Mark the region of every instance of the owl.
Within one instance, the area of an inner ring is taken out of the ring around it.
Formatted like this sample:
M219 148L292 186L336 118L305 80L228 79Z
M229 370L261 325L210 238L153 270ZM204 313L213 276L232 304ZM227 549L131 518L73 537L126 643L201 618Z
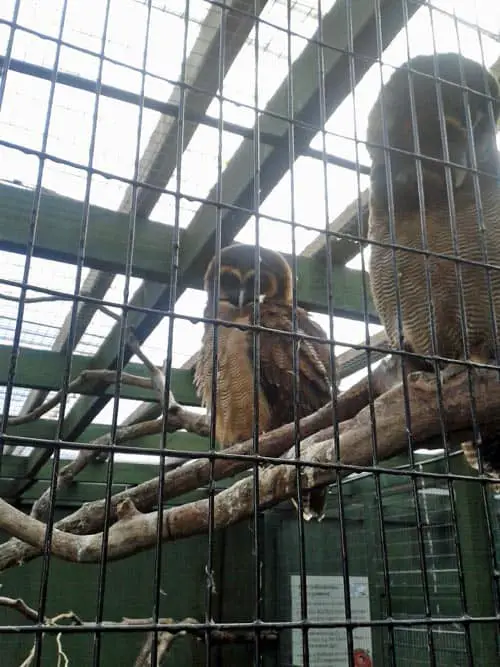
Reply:
M250 325L257 324L255 317L256 250L253 245L235 244L221 249L218 303L214 304L214 287L217 267L215 257L210 263L205 274L204 285L208 298L203 317L219 319L236 326L219 326L217 336L217 375L215 405L215 437L222 449L234 444L251 438L254 432L254 415L258 416L258 432L263 433L294 421L294 401L297 406L298 417L302 418L314 412L329 402L332 397L332 379L330 369L330 346L324 330L311 319L304 309L297 307L295 311L296 331L320 340L300 339L297 345L297 365L294 373L294 337L288 334L293 333L292 272L288 263L280 253L264 248L259 251L259 333L256 346ZM214 348L214 324L206 323L202 343L195 370L195 386L203 406L212 411L212 376ZM306 520L323 518L327 490L323 488L303 493L303 515ZM258 350L257 389L258 411L254 401L254 349Z

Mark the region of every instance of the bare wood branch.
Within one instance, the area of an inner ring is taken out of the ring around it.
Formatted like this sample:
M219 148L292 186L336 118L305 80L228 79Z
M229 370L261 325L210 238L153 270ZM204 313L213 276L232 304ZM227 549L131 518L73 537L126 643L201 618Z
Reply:
M168 426L168 431L183 429L205 436L209 433L208 429L205 425L207 421L206 417L190 411L177 403L171 394L172 399L169 403ZM67 393L79 393L90 392L100 383L108 385L114 384L117 380L117 371L103 370L83 370L79 376L69 383ZM35 421L59 404L63 395L63 391L58 391L56 395L26 415L9 418L7 426L15 426ZM151 379L122 372L120 380L124 384L154 390L155 388Z
M156 659L155 664L160 665L162 664L164 659L168 653L175 639L182 635L180 633L176 634L166 631L158 632L156 648ZM153 663L152 657L154 644L154 633L149 633L134 664L134 667L150 667Z
M70 487L76 476L90 464L95 461L100 452L94 449L88 450L83 449L78 452L77 457L62 468L60 470L57 477L56 492L62 491ZM154 420L127 427L118 428L114 440L116 444L120 444L124 442L129 442L144 436L159 433L162 428L162 424L161 420ZM35 502L32 507L31 516L44 521L50 509L51 486L44 491L44 492ZM111 434L108 433L94 440L92 444L102 445L106 446L112 444Z
M109 432L92 441L94 445L109 446L114 443L119 444L130 442L142 437L161 433L163 425L162 419L155 419L141 422L117 428L114 441ZM205 417L179 406L174 408L168 413L167 432L172 432L180 429L184 429L202 436L207 436L209 432L209 426ZM94 449L81 449L76 458L59 471L57 479L56 491L60 492L70 487L77 475L90 464L96 461L102 452ZM32 506L31 515L44 521L49 511L51 492L51 486L44 491ZM164 460L165 470L171 470L182 465L186 459L182 457L170 457ZM0 545L0 550L8 544Z
M193 459L164 476L163 500L176 497L195 489L208 482L211 477L211 465L209 458ZM105 514L105 501L99 500L84 505L75 512L60 520L55 524L55 528L76 534L86 534L101 531L104 524ZM117 506L129 498L140 511L149 511L155 506L158 496L158 479L154 478L131 489L126 490L112 496L109 509L111 523L117 520ZM240 459L230 459L231 455L245 455L253 453L254 449L253 439L224 450L220 457L215 459L213 467L213 479L218 480L239 473L252 465L251 461ZM289 448L295 433L295 425L292 423L263 435L259 442L259 451L262 456L278 457ZM41 551L14 538L0 546L0 571L4 570L35 558L40 555ZM323 423L332 423L332 406L327 406L300 421L300 437L307 437L319 429ZM195 416L207 426L206 419L200 415ZM182 413L184 409L180 408L180 419L184 420Z
M133 441L139 438L160 433L162 429L162 419L156 419L120 427L116 431L114 441L111 436L108 432L91 442L95 445L109 446L113 443L120 444ZM167 432L172 432L182 428L203 436L208 435L208 424L206 418L180 407L175 409L168 415ZM99 450L93 449L89 450L85 449L80 450L76 458L60 470L58 475L56 490L61 491L68 488L73 482L76 476L88 465L94 462L100 454ZM30 514L39 519L45 519L49 510L51 486L35 501ZM164 461L166 470L171 470L183 464L186 460L181 457L170 457Z
M371 372L371 385L369 375L362 378L339 396L336 407L337 408L338 422L342 422L352 418L373 401L394 386L402 381L402 376L401 365L397 356L392 355L387 358L382 360L378 367ZM323 423L322 428L328 425Z
M8 597L0 596L0 606L10 608L15 610L22 614L25 618L35 623L38 622L38 613L32 608L27 605L22 599L18 598L16 599Z
M196 627L186 627L182 629L171 628L168 632L158 632L158 665L168 651L172 640L175 636L186 635L191 635L199 641L204 641L206 638L206 632L204 628ZM213 643L232 644L247 644L255 641L255 632L241 631L236 632L214 629L210 629L210 638ZM133 667L148 667L151 663L151 657L153 633L150 632ZM271 631L263 631L259 633L261 641L266 642L275 642L278 638L278 633ZM138 625L151 623L154 619L130 619L124 618L122 624L129 624ZM180 621L179 625L185 625L201 626L200 622L194 618L188 617ZM173 624L174 620L169 618L159 619L159 624L164 625ZM164 648L166 643L166 652L160 653L160 647ZM170 638L164 637L169 634Z
M89 392L97 387L101 383L105 385L110 385L116 383L117 379L117 372L109 370L84 370L76 378L69 383L66 391L60 390L53 397L25 415L17 417L12 417L8 419L8 426L14 426L32 422L38 419L55 407L60 403L64 394ZM121 383L148 389L154 389L153 385L150 379L126 373L121 373Z
M173 627L168 631L172 635L190 634L202 641L206 638L206 632L200 621L192 617L187 617L178 622L171 618L158 618L158 626L195 626L193 627ZM210 629L211 641L230 644L253 642L255 636L253 632L243 631L236 632L216 629ZM20 613L28 620L34 623L38 623L38 613L23 600L0 596L0 606L11 608ZM68 611L59 614L51 618L45 619L45 623L55 626L62 620L69 620L72 624L82 626L88 625L74 611ZM116 627L133 625L138 626L154 623L154 618L137 618L123 617L121 622L104 622L103 625ZM260 634L263 641L276 641L278 636L276 632L264 630Z
M0 596L0 606L11 608L19 612L29 620L35 623L38 623L38 613L23 600L19 598L15 599L13 598ZM69 620L74 624L79 625L83 625L84 623L79 616L72 611L64 612L52 618L45 619L45 622L55 625L60 621L64 619Z
M115 313L107 307L102 304L100 304L97 309L112 319L117 322L121 322L123 318L120 314ZM92 296L91 293L90 296Z
M64 301L75 301L82 297L93 296L86 292L82 292L79 294L49 294L45 296L29 297L25 297L24 302L26 304L48 303ZM102 304L98 306L98 310L115 320L121 320L121 317ZM0 293L0 300L4 300L19 303L21 299L20 295L11 295L3 293Z
M26 618L34 623L38 623L38 614L34 609L30 607L20 598L16 599L5 597L0 597L0 606L2 606L16 610ZM70 620L73 625L83 625L82 620L73 611L64 612L52 618L44 618L45 624L55 626L62 620ZM60 665L62 659L66 667L70 666L67 655L64 650L62 644L61 633L56 634L56 640L58 656L58 665ZM29 653L25 660L21 663L20 667L30 667L35 657L36 647L36 642L34 641Z
M163 405L165 400L164 396L166 383L164 373L157 366L153 364L147 356L141 349L140 345L132 329L129 329L128 334L128 345L134 353L143 363L150 374L153 388L154 388L159 398L160 404ZM173 407L177 404L171 392L170 391L169 400L169 407Z
M163 490L163 500L172 499L197 488L210 481L211 465L207 458L193 460L180 466L176 470L165 475ZM80 509L57 522L54 527L75 534L86 534L101 531L104 524L105 514L105 502L101 500L83 505ZM158 479L154 478L135 487L112 496L110 506L110 522L117 521L117 507L124 499L130 499L140 511L149 511L154 507L158 496ZM262 456L278 457L287 451L294 438L295 424L289 424L261 436L259 443L259 451ZM39 550L16 539L12 539L0 546L0 571L32 559L40 555ZM358 412L368 401L367 390L358 392L358 385L363 384L364 380L340 395L337 405L338 421L345 421ZM326 405L315 413L301 420L300 425L300 434L303 439L332 425L333 420L332 405ZM243 459L219 458L214 461L213 472L213 480L219 480L234 475L253 465ZM203 435L209 435L208 423L205 417L188 411L179 406L175 415L187 430ZM253 439L224 450L224 456L252 454L254 446ZM161 420L157 420L156 425L151 432L161 432ZM49 499L46 494L44 503Z
M365 467L372 464L372 423L370 405L340 427L340 467L337 462L334 442L330 439L313 444L307 448L307 462L324 464L324 468L305 466L302 477L304 490L334 482L353 471L345 466ZM377 453L380 462L407 450L408 431L405 416L405 397L401 383L383 394L373 405L379 449ZM151 512L147 514L137 513L117 521L109 530L108 560L117 560L150 548L156 544L158 512ZM411 411L411 431L415 448L442 432L436 387L416 374L409 382L409 400ZM164 510L161 524L163 541L172 541L207 532L209 524L209 500L200 500ZM218 530L249 517L253 514L253 478L247 477L217 495L214 502L214 524ZM467 374L462 374L448 381L441 389L448 431L463 439L470 430L471 412ZM55 528L52 534L52 552L55 556L73 562L84 563L100 561L103 534L81 535L70 534ZM263 469L259 476L259 507L264 508L296 495L296 465L281 464ZM500 385L497 372L483 370L473 376L478 425L495 424L500 421ZM44 542L45 525L0 500L0 528L41 550Z
M25 297L24 302L26 304L31 304L51 302L66 301L74 299L76 297L63 295L57 296L51 296L29 297ZM20 295L9 295L4 293L0 293L0 300L4 300L19 303L21 299Z

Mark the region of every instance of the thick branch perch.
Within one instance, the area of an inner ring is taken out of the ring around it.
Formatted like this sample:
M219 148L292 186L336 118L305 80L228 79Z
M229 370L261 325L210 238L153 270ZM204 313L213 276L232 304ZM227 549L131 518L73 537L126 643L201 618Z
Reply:
M190 461L171 472L167 472L164 479L163 498L167 500L191 491L210 481L211 475L211 462L206 457ZM80 509L57 522L54 526L60 530L77 534L95 533L103 529L105 515L105 500L84 504ZM112 496L110 506L110 518L112 523L117 520L117 508L124 500L130 500L139 511L149 511L157 503L159 479L155 478ZM232 454L243 455L252 453L254 448L253 439L224 450L224 456L214 460L212 478L216 480L226 478L245 470L252 465L251 461L227 458ZM295 424L289 424L261 436L259 443L259 451L262 456L279 457L288 449L294 440ZM40 555L39 550L16 539L12 539L0 546L0 571L30 560ZM329 405L300 421L300 433L303 438L316 432L319 424L332 422L332 411ZM161 426L161 419L156 421Z
M96 454L100 453L93 449L87 450L81 449L76 458L59 470L57 478L56 491L61 491L68 488L73 482L76 476L88 465L95 460ZM116 433L115 442L118 444L148 435L159 433L162 427L161 420L153 420L135 425L117 429ZM45 490L45 491L34 503L30 515L41 520L45 520L50 507L51 486ZM93 441L93 444L110 445L112 441L111 434L108 433Z
M405 399L402 385L398 385L381 396L374 405L379 462L408 450L408 431L405 416ZM117 560L155 546L158 516L156 511L146 514L134 511L128 512L109 529L108 560ZM441 434L441 421L435 386L414 378L409 383L409 399L411 414L412 445L416 447ZM340 444L341 465L358 466L372 465L372 423L369 405L348 422L341 425ZM209 500L201 500L165 510L162 519L163 541L171 541L207 532L209 525ZM215 497L214 504L214 524L218 530L249 517L253 514L253 478L247 477ZM470 428L471 414L467 375L462 374L448 381L442 388L444 411L449 433L462 433ZM295 465L285 463L262 470L259 475L259 507L264 508L297 495ZM52 553L62 559L78 563L98 562L101 554L102 534L76 535L54 529L52 536ZM337 465L334 442L330 439L307 446L308 462L327 464L328 468L305 468L303 476L303 489L309 489L335 481L353 471ZM474 378L477 423L492 425L500 420L500 385L497 371L481 371ZM39 549L44 546L45 524L23 514L0 500L0 528ZM174 475L182 472L183 466Z

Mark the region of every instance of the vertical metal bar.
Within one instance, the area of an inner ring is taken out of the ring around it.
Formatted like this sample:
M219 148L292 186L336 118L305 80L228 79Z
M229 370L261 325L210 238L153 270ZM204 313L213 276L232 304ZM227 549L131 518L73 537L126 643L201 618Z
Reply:
M327 269L326 274L326 280L329 323L329 337L332 342L330 350L330 362L333 388L332 413L334 426L336 423L336 406L337 392L336 388L337 382L336 367L334 361L335 340L334 321L333 276L333 262L328 231L329 218L328 207L328 166L323 158L323 167L325 190L325 244ZM341 479L337 479L336 486L339 514L341 564L343 579L343 592L346 621L351 621L352 615L350 593L349 558L343 489ZM324 75L324 66L323 49L319 46L319 65L320 83L319 87L320 105L320 120L323 155L326 148L325 126L326 122L326 99ZM353 629L352 625L346 625L347 659L349 664L353 664L354 654ZM352 36L352 11L351 0L344 0L346 11L346 27L348 34ZM335 456L335 461L341 464L340 449L340 442L338 430L334 428ZM321 18L321 0L318 0L319 42L324 43ZM348 58L351 67L352 59L349 53Z
M404 337L402 327L403 320L402 316L400 292L395 248L396 240L396 232L394 202L390 158L390 149L387 126L385 118L387 107L384 100L382 65L382 30L380 8L380 0L376 0L375 7L377 34L377 48L380 59L381 100L382 108L381 118L382 122L382 133L385 156L385 162L388 202L388 213L390 242L392 246L392 254L393 276L397 298L397 321L399 341L399 349L403 349ZM419 503L416 478L411 475L410 482L415 508L417 524L417 538L425 608L425 614L427 618L431 619L431 612L426 574L426 565L424 545L420 528L421 524L419 508ZM404 354L401 357L405 415L408 435L408 452L411 468L414 469L414 460L411 429L411 420ZM427 641L427 648L431 667L436 667L434 645L432 633L432 627L429 623L426 627Z
M21 0L16 0L12 16L12 22L5 54L2 64L0 67L0 114L2 109L3 101L9 68L12 55L13 45L19 12L20 8ZM0 458L0 466L1 464L1 456Z
M477 212L478 231L483 259L485 265L489 264L484 213L479 180L472 121L468 99L467 85L462 62L459 62L460 68L461 83L463 87L462 93L464 106L471 163L471 174L473 186L475 204ZM495 613L500 615L500 593L498 575L498 565L495 546L495 537L492 528L490 503L488 498L489 494L484 483L478 482L480 486L482 503L484 511L490 562L493 575L492 584L493 599L495 604ZM498 271L498 268L492 269L485 266L489 307L489 314L491 319L495 349L495 362L500 372L499 339L498 324L493 299L493 291L491 271ZM459 26L456 14L454 9L453 14L459 54L462 54ZM478 40L480 44L482 57L481 64L487 70L482 49L481 29L477 25ZM481 452L478 446L477 453L479 473L483 473L483 465ZM495 127L495 122L491 100L488 105L490 120L493 129ZM474 391L471 391L471 404L474 422L476 409ZM484 77L485 89L491 97L486 72Z
M178 266L180 239L180 204L182 177L182 165L184 146L185 101L186 91L185 83L187 79L188 37L190 18L190 0L185 0L183 45L182 60L179 90L179 111L177 121L176 182L176 190L174 220L174 227L172 237L172 255L170 265L170 277L169 310L173 313L169 316L167 351L164 367L165 375L165 383L163 399L163 415L160 448L165 451L167 445L168 405L171 382L173 350L174 328L176 316L173 312L173 306L176 302L177 298ZM160 615L160 600L161 590L163 519L164 506L163 493L165 475L164 458L159 457L159 479L157 505L158 509L157 538L155 553L154 580L153 587L154 592L153 611L152 618L154 623L158 623ZM158 633L154 631L151 652L151 667L156 667L157 663L158 639Z
M500 565L497 553L497 540L493 526L493 515L495 511L494 505L495 501L492 498L492 494L488 494L492 502L486 502L485 513L487 533L490 537L489 544L491 567L493 575L493 579L495 608L497 615L500 614ZM485 66L484 48L482 34L482 30L477 26L478 39L481 53L481 61ZM495 119L493 109L491 102L488 106L491 125L495 128ZM497 634L497 650L500 656L500 635ZM498 163L497 177L500 181L500 163ZM497 356L496 363L500 366L500 360L498 357L498 345L496 350ZM485 84L487 87L487 78L485 75ZM485 495L485 489L482 494Z
M293 86L294 88L291 26L292 0L287 0L287 82L288 86L287 95L288 147L290 182L290 220L292 239L292 331L294 335L291 342L293 347L292 365L293 383L292 389L294 424L294 445L296 458L301 459L300 447L299 412L299 369L297 332L297 298L296 289L297 263L295 237L295 174L294 105ZM308 628L307 597L307 572L305 550L305 537L302 496L300 492L301 484L301 475L303 467L300 463L296 468L297 508L298 541L299 547L299 567L302 626L301 628L302 640L303 667L310 667L310 661Z
M22 280L18 311L12 345L12 352L5 394L1 425L2 432L4 431L7 421L12 393L17 356L19 352L20 339L23 323L27 286L37 228L42 191L43 173L46 160L41 156L35 188L35 192ZM67 0L64 0L62 9L56 48L54 67L49 90L47 110L42 139L41 154L43 155L46 151L52 114L61 49L61 42L65 24L67 7ZM53 519L54 505L52 501L46 529L40 579L38 614L38 622L43 623L47 598L48 581L51 543L51 527ZM33 658L36 666L41 665L43 633L37 631L35 637L35 650ZM60 452L56 448L55 457ZM3 452L3 440L0 446ZM55 467L52 474L55 479Z
M457 224L451 168L445 165L445 177L453 250L453 256L458 259L455 263L455 271L459 293L460 325L463 344L463 351L464 359L468 358L469 345L462 275L462 265L459 259L458 246ZM464 616L468 616L468 604L462 550L463 546L460 539L460 535L455 530L456 536L457 565L461 602ZM435 83L440 127L441 140L443 147L443 157L446 162L450 161L447 138L445 119L441 89L441 83L436 79ZM471 373L471 367L466 368L469 381L469 393L471 397L473 441L477 444L480 436L475 413L474 396ZM476 664L473 653L471 638L471 631L469 623L464 622L467 657L471 665ZM436 77L440 77L439 70L439 65L436 55L436 40L432 8L429 8L430 19ZM453 521L457 521L456 498L452 483L450 498Z
M213 599L214 587L213 560L214 508L215 484L214 475L216 427L217 382L218 372L218 324L214 322L212 372L210 438L210 480L208 486L209 515L208 524L208 549L206 571L205 618L206 627L205 632L205 661L206 667L210 667L213 663L212 656L212 634L209 628L213 620ZM225 48L228 8L221 7L219 56L218 65L219 108L218 121L218 141L215 228L215 262L213 311L215 320L219 318L218 304L219 300L221 257L221 241L223 181L223 161L222 157L224 116L223 112L225 67Z
M259 100L259 0L254 0L255 25L254 56L254 106L253 161L253 189L255 228L255 250L254 254L255 268L253 321L252 325L260 326L260 287L261 281L260 271L261 267L260 258L260 127ZM259 510L260 501L259 490L259 464L255 462L253 468L253 501L254 505L253 528L254 575L255 587L255 597L254 620L258 623L262 617L262 578L261 545ZM253 434L253 454L257 456L259 447L260 395L260 332L253 329L252 333L253 355ZM254 664L258 667L262 662L261 637L257 627L255 627L254 642Z
M387 536L385 526L380 475L375 473L373 477L375 489L375 501L379 536L380 540L383 584L387 616L391 618L393 614L389 572ZM367 364L369 403L372 426L371 437L373 465L378 466L378 448L375 424L374 396L371 363L371 352L367 348ZM364 254L364 247L360 247L360 252L364 325L366 346L370 344L369 322L368 315L369 310L368 306L369 288L367 284L367 269ZM349 55L349 73L353 104L353 119L355 151L355 163L359 166L359 145L356 114L356 92L355 55ZM350 54L354 54L354 43L352 19L352 7L350 2L347 2L347 18L348 50ZM395 651L394 628L390 623L387 628L389 656L389 667L394 667L396 663ZM360 195L357 199L357 232L360 238L363 234L362 222L363 216ZM357 191L361 194L360 172L358 168L355 172L357 181ZM403 24L406 26L408 21L407 13ZM406 2L403 0L403 12L406 8ZM333 263L328 257L328 267ZM339 451L339 446L336 442L336 450ZM326 249L330 249L329 242Z
M151 0L148 0L147 6L144 47L141 71L140 105L139 105L131 205L127 244L127 249L124 274L125 280L123 299L123 313L120 328L119 343L119 352L117 356L117 377L114 389L112 419L110 429L110 439L114 443L116 436L120 395L121 375L123 370L126 340L126 331L128 312L126 305L129 300L130 284L135 238L135 229L137 217L137 204L139 169L141 154L141 143L147 61L151 15ZM109 531L110 527L110 507L112 491L114 464L114 452L110 451L107 463L105 501L105 507L101 555L99 566L96 618L96 623L101 623L103 618ZM94 636L93 655L93 667L99 667L101 651L101 634L97 631Z
M422 248L424 252L428 250L426 219L426 209L420 146L418 128L418 123L412 73L408 71L409 94L412 123L411 122L415 154L415 163L417 179L417 190L419 202L419 211ZM432 355L436 355L438 351L435 311L432 296L432 291L429 264L429 255L423 254L425 274L428 314L430 327ZM449 473L449 448L446 435L446 427L444 417L444 409L442 397L442 389L440 379L439 365L436 361L434 365L440 420L440 426L445 452L445 465ZM452 515L456 510L454 503L455 499L452 479L448 479L449 493ZM418 491L417 491L415 508L418 527L422 525ZM427 567L421 572L427 586L425 590L429 590L428 573ZM418 534L422 544L420 548L425 559L425 542L419 529ZM408 29L406 24L407 42L407 56L409 61L411 56L409 48ZM430 614L432 610L430 604L430 594L426 600L426 609L428 602ZM457 562L460 562L460 550L456 550ZM431 661L435 662L435 652L433 647ZM433 639L433 631L431 627L430 632L431 642ZM416 485L418 478L413 478ZM414 460L411 456L411 465Z

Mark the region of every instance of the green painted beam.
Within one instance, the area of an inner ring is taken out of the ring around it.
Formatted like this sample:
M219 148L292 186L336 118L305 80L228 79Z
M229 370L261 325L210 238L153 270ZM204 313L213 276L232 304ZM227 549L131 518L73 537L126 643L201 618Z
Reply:
M24 347L19 350L14 381L15 386L53 391L60 389L65 366L65 359L58 353L51 350L42 350ZM172 369L172 390L180 404L198 406L200 403L193 386L193 374L190 370L178 369ZM143 401L157 401L156 394L151 390L126 385L122 385L120 397L126 399L131 399ZM10 345L0 345L0 385L7 385L12 349ZM72 379L77 377L81 372L92 366L92 357L80 355L72 355ZM142 377L148 377L148 372L142 364L129 363L125 368L125 372ZM93 389L82 392L91 395L114 396L114 386L110 386L104 392L97 392Z
M75 264L77 258L82 217L84 213L83 202L53 194L42 194L34 250L34 255L42 258ZM89 212L89 221L85 251L85 266L123 275L125 269L128 239L126 233L130 220L130 215L91 205ZM138 218L136 225L133 276L169 283L170 251L172 240L172 227ZM29 236L34 195L30 189L0 183L0 249L25 254Z
M34 252L35 256L74 264L77 259L83 203L76 200L49 194L42 195ZM133 299L134 306L149 305L153 297L168 290L170 279L170 255L173 232L171 226L142 220L136 231L132 275L150 281L141 293L141 297ZM91 268L117 273L124 273L128 237L124 233L129 221L127 215L102 208L91 206L89 216L89 227L86 246L85 265ZM32 190L0 183L0 249L24 254L27 246L33 195ZM300 304L308 309L323 312L327 311L327 294L324 261L303 257L298 257L298 299ZM338 266L334 270L334 305L340 310L363 312L361 275L357 272ZM203 290L203 274L205 266L190 264L190 277L184 286ZM375 316L375 308L370 303L370 315ZM182 233L181 238L181 248L185 248Z

